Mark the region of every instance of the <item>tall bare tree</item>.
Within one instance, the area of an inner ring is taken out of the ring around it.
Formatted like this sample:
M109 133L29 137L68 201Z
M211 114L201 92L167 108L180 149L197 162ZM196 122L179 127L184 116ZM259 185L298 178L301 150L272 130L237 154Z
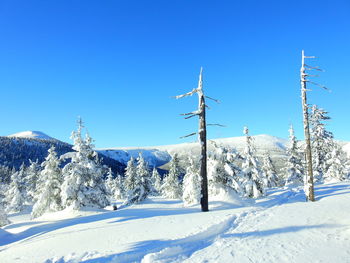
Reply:
M316 58L313 56L304 56L304 50L302 50L302 65L300 70L301 88L301 93L303 114L304 132L306 146L305 153L305 157L306 161L307 171L304 184L305 188L305 192L307 201L315 201L314 188L314 183L312 163L312 157L310 136L309 119L309 107L307 101L307 97L306 92L307 91L306 83L310 83L321 87L327 89L323 86L319 85L319 84L309 80L307 77L314 77L318 75L311 75L306 73L307 70L314 70L323 71L319 68L310 66L305 63L305 59L310 58Z
M180 114L187 117L184 118L187 119L197 116L199 117L199 130L198 132L201 149L200 164L201 189L201 201L200 199L201 206L201 210L204 212L209 211L208 204L208 191L207 168L207 138L206 133L207 135L206 128L206 107L205 98L209 98L204 95L203 86L203 78L202 69L201 67L198 84L198 87L187 93L182 95L177 96L174 98L178 99L189 96L191 96L196 93L198 96L199 101L198 110L188 113ZM183 137L189 137L198 133L193 133Z

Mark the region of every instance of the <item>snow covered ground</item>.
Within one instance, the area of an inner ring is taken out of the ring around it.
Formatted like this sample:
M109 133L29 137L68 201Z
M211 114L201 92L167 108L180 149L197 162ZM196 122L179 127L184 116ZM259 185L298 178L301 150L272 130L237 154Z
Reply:
M141 204L122 208L116 211L101 210L63 211L45 215L35 220L30 220L28 213L16 214L9 216L13 223L0 229L0 262L62 262L224 262L350 262L350 182L319 185L316 188L317 203L305 203L303 192L299 189L289 189L277 188L269 191L269 195L256 201L242 201L234 197L224 197L210 202L210 212L202 213L198 206L184 208L181 201L154 197Z

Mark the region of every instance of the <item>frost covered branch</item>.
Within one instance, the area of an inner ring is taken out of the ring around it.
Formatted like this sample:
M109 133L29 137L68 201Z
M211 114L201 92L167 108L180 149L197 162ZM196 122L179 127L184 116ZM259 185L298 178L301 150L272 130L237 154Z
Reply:
M195 111L187 113L179 114L182 116L195 115L199 115L200 113L200 111L196 110L198 111Z
M192 96L193 94L198 92L198 88L194 89L192 91L181 95L175 96L176 99L178 99L189 96Z

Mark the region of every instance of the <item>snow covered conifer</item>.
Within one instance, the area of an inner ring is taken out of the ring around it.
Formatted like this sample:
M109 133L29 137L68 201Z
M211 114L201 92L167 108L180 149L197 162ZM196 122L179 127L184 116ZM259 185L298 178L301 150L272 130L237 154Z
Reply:
M255 149L253 145L252 139L248 132L248 128L245 126L243 131L246 136L246 144L243 155L244 160L242 164L242 171L244 175L243 186L244 191L246 196L252 198L257 198L265 194L266 181L263 177L260 165L255 154Z
M61 187L63 180L61 170L59 166L60 162L55 151L55 147L53 145L48 151L48 155L45 160L41 165L44 169L40 172L39 179L39 183L36 190L35 195L35 200L37 200L33 206L32 217L34 218L38 217L42 215L46 212L52 212L57 211L62 209L61 192Z
M159 194L161 190L162 183L161 178L159 174L159 173L155 167L153 169L151 178L153 186L154 194Z
M132 156L128 162L127 161L127 166L125 170L125 177L124 186L126 193L134 189L138 183L137 180L137 176L135 162L135 160Z
M30 160L30 164L29 166L26 170L25 172L26 174L25 179L25 183L27 191L27 197L30 202L36 201L34 195L35 197L35 193L37 186L38 179L39 177L40 169L40 165L38 164L38 160L35 162L34 162Z
M271 158L267 152L266 152L263 157L262 171L267 182L267 187L275 187L279 185L279 178L278 178L276 170L272 162Z
M193 158L189 157L189 163L186 169L186 173L184 177L183 184L183 196L182 198L185 206L194 205L194 204L198 204L200 203L201 195L201 178L199 174L198 160L196 163Z
M285 185L293 185L295 186L304 184L304 171L302 158L302 154L299 149L297 143L296 136L295 138L293 126L291 126L289 130L289 134L290 144L288 149L287 150L287 155L288 157L285 170Z
M131 177L127 178L128 182L127 181L128 185L127 200L125 202L126 204L137 203L143 201L149 194L151 192L152 186L151 180L150 173L148 169L148 165L142 156L140 152L137 162L137 166L135 170L134 168L134 178ZM133 181L132 183L130 182Z
M115 184L114 185L114 198L117 200L121 200L125 198L124 178L120 175L117 175L115 179L114 180Z
M140 178L141 183L144 189L146 197L151 192L152 188L152 183L150 171L148 165L148 164L145 160L142 155L142 153L139 153L138 161L137 166L136 172L137 174Z
M109 196L114 198L117 200L119 200L124 199L125 195L125 192L123 184L123 178L121 175L117 175L114 179L113 173L111 169L109 169L109 170L106 181L106 186Z
M115 179L113 177L113 173L111 169L112 168L109 168L106 181L105 182L107 191L109 196L114 196L115 188Z
M3 209L1 203L0 206L0 227L2 227L10 223L10 221L9 221L5 212Z
M11 175L11 182L5 197L6 211L9 212L19 212L23 210L25 202L25 190L23 186L23 181L22 175L24 170L23 169L25 168L21 168L20 171L17 171Z
M86 133L85 139L82 138L82 132L83 124L80 118L78 121L78 131L73 131L71 137L74 142L73 150L77 151L72 154L72 158L70 163L66 164L62 171L64 176L64 180L61 191L62 195L62 200L64 207L71 207L74 209L79 209L86 206L102 208L109 204L107 191L103 179L103 168L98 159L97 153L93 151L93 146L91 137Z
M242 157L237 152L232 149L224 148L226 147L219 146L214 143L214 151L210 155L208 162L208 183L209 193L214 196L218 194L223 190L226 191L229 189L231 189L240 194L242 190L241 187L242 174L241 169L237 166L235 162Z
M167 174L163 180L163 184L161 188L161 192L164 197L172 199L181 199L182 197L182 188L181 184L179 180L179 176L181 175L181 172L179 164L179 160L177 154L174 154L170 162L170 166L168 174Z
M311 133L311 138L313 167L315 180L320 181L322 180L324 175L326 174L329 167L329 160L335 144L333 138L333 134L325 129L325 125L324 121L331 120L327 112L320 108L316 105L313 105L310 118L311 126L312 126Z
M327 161L328 169L325 175L324 176L324 180L325 182L338 181L342 181L348 179L349 169L349 161L347 158L346 154L339 145L335 143L333 149L331 153L331 158Z

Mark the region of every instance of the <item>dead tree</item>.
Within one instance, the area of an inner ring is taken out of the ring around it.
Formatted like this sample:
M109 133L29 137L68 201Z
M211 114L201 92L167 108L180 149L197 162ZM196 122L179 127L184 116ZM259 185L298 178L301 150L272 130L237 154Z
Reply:
M181 114L187 119L197 116L199 117L199 130L198 132L201 149L200 166L201 188L201 201L200 199L201 206L201 210L204 212L209 211L208 206L208 191L207 168L207 149L206 114L206 108L207 106L205 102L205 98L208 98L218 102L217 100L211 98L204 95L203 86L202 69L201 67L199 78L198 87L187 93L182 95L177 96L174 98L178 99L189 96L191 96L196 93L198 95L199 101L198 110L189 113ZM181 138L183 138L195 135L198 133L192 133ZM209 125L213 125L222 126L217 124L207 124Z
M320 85L317 83L311 81L306 77L315 77L318 75L310 75L306 73L306 70L314 70L323 71L317 67L313 67L306 64L305 61L306 58L316 58L313 56L304 56L304 50L302 50L302 65L300 70L301 86L301 92L303 115L304 133L306 146L305 153L305 157L307 169L304 185L305 189L306 199L308 201L315 201L314 188L314 183L312 163L312 157L311 144L309 124L309 113L308 111L309 107L307 101L306 91L308 91L306 87L306 83L310 83L321 87L325 89L325 87Z

